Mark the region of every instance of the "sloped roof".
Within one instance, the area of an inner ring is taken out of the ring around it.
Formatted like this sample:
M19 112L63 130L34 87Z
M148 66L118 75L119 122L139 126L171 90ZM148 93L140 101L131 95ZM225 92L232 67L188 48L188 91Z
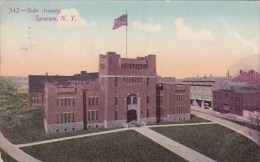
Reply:
M51 83L58 82L58 83L65 84L69 82L75 81L86 82L97 79L99 77L99 73L95 72L97 73L84 73L78 74L71 76L61 76L55 75L57 76L39 75L29 75L29 83L28 81L29 87L29 93L44 93L44 86L45 82Z

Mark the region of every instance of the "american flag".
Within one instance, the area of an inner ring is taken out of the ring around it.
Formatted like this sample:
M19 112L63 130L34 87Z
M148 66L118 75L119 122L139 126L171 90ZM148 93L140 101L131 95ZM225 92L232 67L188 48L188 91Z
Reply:
M127 14L125 14L119 17L114 20L114 25L112 29L114 30L120 28L120 27L125 25L126 27L128 25L127 18Z

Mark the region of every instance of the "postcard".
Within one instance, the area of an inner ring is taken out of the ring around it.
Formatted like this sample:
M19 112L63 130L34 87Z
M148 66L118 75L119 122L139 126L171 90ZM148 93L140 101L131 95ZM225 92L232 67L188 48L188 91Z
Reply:
M260 5L259 1L117 1L55 0L51 1L41 0L0 0L0 162L18 161L25 162L62 162L111 161L115 162L130 161L136 162L171 161L186 161L199 162L220 161L253 162L260 161Z

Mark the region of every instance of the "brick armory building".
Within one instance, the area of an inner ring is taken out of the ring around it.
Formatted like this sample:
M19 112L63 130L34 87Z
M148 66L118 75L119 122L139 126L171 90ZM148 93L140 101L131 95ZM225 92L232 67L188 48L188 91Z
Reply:
M43 108L44 106L44 125L46 132L60 132L77 130L81 130L85 128L100 127L112 128L113 127L120 127L132 121L150 123L154 123L166 120L190 120L189 85L181 85L161 83L157 83L156 62L156 55L150 55L133 59L122 58L117 54L113 52L109 52L104 55L100 54L99 59L99 72L97 76L93 73L88 77L82 80L69 77L70 78L51 80L42 81L44 89L43 91L44 97ZM86 77L90 73L85 73ZM37 83L31 86L37 86ZM51 76L44 76L47 78Z

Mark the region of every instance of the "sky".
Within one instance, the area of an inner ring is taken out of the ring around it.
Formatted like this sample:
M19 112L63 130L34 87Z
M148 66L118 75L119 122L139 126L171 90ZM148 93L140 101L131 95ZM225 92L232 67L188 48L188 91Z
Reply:
M157 75L178 78L209 75L218 76L225 76L228 69L233 70L234 75L241 68L259 70L260 53L260 1L198 1L151 1L147 2L127 1L74 1L0 1L1 17L1 33L0 37L1 53L1 75L16 76L25 76L37 74L62 75L72 75L81 71L94 72L98 71L98 63L99 55L111 51L121 54L121 57L126 57L126 26L112 31L114 20L127 12L128 16L127 39L128 58L142 57L151 54L156 54ZM249 62L242 64L238 61L251 56L259 61ZM52 20L53 21L38 21L40 17ZM62 17L66 16L67 21L62 21ZM51 10L51 13L42 12ZM258 53L259 57L255 57Z

